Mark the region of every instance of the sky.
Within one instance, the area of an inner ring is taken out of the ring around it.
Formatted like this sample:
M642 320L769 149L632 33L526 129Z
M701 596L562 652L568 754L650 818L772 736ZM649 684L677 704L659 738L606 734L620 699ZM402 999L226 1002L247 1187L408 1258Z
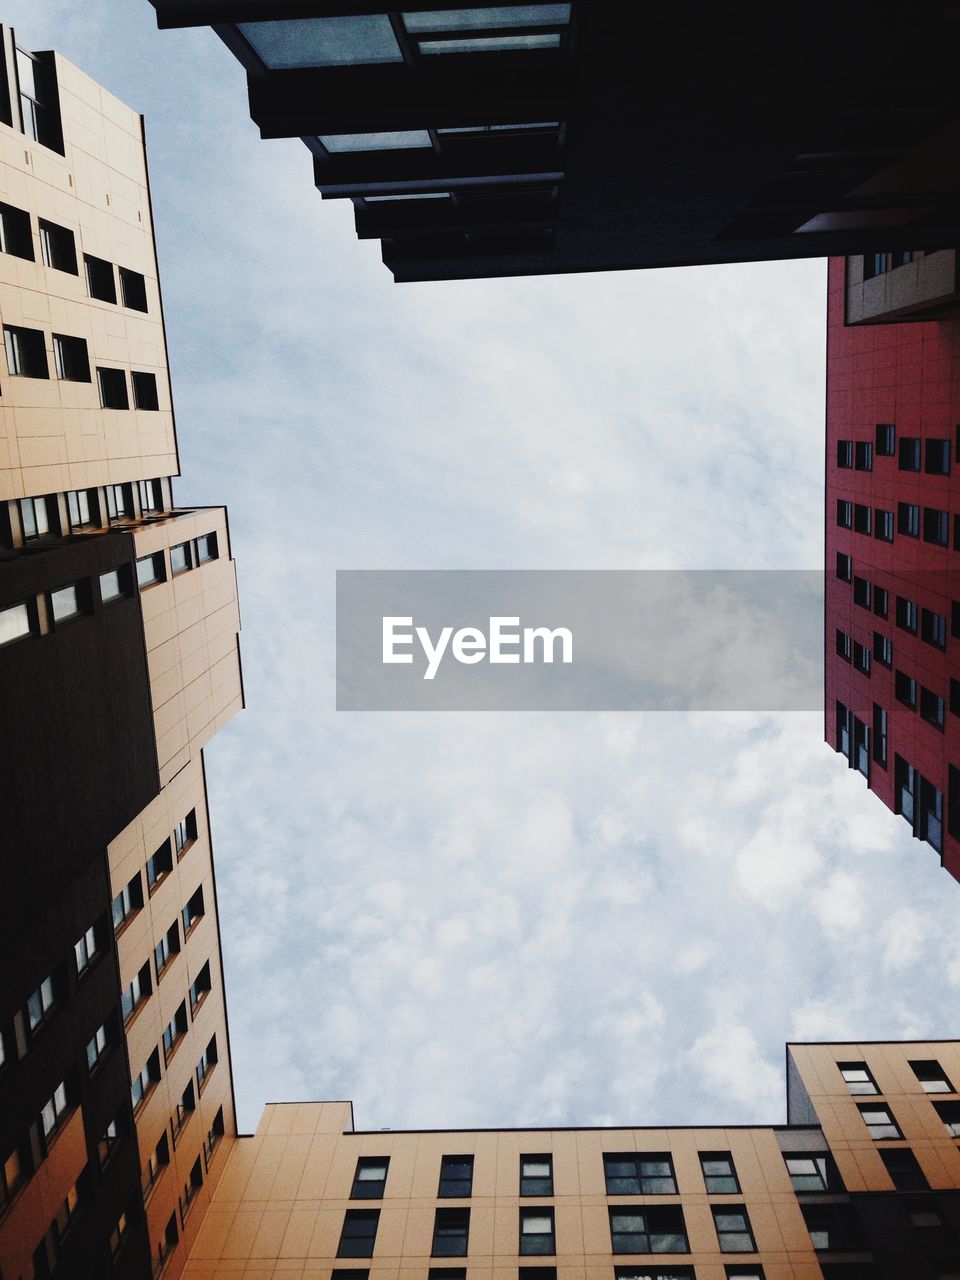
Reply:
M246 710L206 748L233 1062L241 1132L253 1130L265 1101L351 1098L358 1128L784 1122L784 1041L955 1036L960 984L959 887L828 746L819 714L335 712L333 628L336 569L820 569L823 557L825 261L395 286L375 242L357 242L349 202L321 201L301 142L259 140L240 67L210 30L159 32L148 0L8 0L4 12L24 47L57 49L144 115L183 477L174 487L178 505L227 503L239 580Z

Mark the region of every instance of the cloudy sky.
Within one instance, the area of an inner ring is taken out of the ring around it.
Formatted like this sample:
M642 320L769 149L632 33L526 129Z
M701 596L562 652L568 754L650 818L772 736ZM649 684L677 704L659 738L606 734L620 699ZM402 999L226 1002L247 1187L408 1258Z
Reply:
M334 575L337 568L818 569L822 561L825 261L538 279L394 286L374 243L355 241L350 205L320 201L300 142L261 142L248 116L241 68L209 30L158 32L148 0L8 0L4 13L27 48L56 48L145 115L183 473L179 503L228 503L240 583L247 710L207 750L240 1128L251 1130L265 1100L353 1098L358 1127L784 1121L783 1046L786 1039L945 1037L956 1033L960 969L956 884L829 748L819 715L334 712Z

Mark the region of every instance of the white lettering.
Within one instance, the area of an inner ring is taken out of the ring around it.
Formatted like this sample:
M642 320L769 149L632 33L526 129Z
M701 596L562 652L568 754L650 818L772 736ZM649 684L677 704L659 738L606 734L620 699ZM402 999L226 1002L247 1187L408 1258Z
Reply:
M520 632L504 633L503 626L519 626L519 617L490 617L490 648L489 659L490 663L516 664L520 663L520 653L504 653L503 645L515 645L519 647L520 641Z
M558 638L561 644L561 661L566 664L572 663L573 638L570 629L560 627L553 630L543 627L523 629L523 660L525 664L533 664L537 662L535 644L536 639L542 640L542 662L550 664L554 663L554 644Z
M416 633L420 641L428 660L428 666L423 678L427 680L433 680L441 662L448 643L453 632L453 628L448 626L442 629L437 645L433 646L427 629L423 627L416 627Z
M382 663L387 664L413 664L413 653L405 654L397 653L396 648L397 644L412 645L413 638L412 633L396 634L397 625L412 626L412 617L391 616L382 618Z
M568 628L524 627L521 631L518 617L495 616L489 617L489 639L482 629L469 626L454 631L452 626L442 627L435 643L426 626L413 627L413 617L383 616L382 621L382 660L384 664L413 664L413 653L400 651L412 647L416 637L426 659L425 680L434 680L449 648L458 664L475 665L486 659L492 664L553 664L556 660L569 665L573 660L573 634Z
M453 639L452 648L453 655L458 662L468 665L472 665L482 661L486 652L486 638L482 631L471 627L466 627L457 631Z

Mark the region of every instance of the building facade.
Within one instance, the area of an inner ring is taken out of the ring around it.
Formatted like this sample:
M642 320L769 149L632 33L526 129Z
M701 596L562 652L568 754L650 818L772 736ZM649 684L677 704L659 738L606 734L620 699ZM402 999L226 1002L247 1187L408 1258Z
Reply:
M265 138L300 137L311 154L314 182L323 196L352 202L358 236L380 241L384 261L398 281L502 276L808 257L956 244L960 238L958 151L960 30L951 11L927 0L833 0L805 6L803 23L777 5L732 12L700 0L667 6L591 0L564 3L494 4L457 0L391 9L374 0L153 0L161 27L211 25L247 71L250 114ZM906 58L892 31L923 31L918 58Z
M960 879L960 675L954 650L960 641L960 372L960 314L955 250L930 253L886 252L829 263L828 310L826 485L825 736L889 808L906 820L915 836L932 848L948 871Z
M6 358L0 367L0 771L4 816L0 885L5 921L0 947L0 1271L4 1278L178 1275L235 1127L202 749L242 704L236 582L224 509L176 507L171 486L179 468L141 118L58 55L20 49L10 28L0 29L0 313Z
M256 1135L235 1142L189 1256L185 1276L198 1280L254 1275L263 1280L295 1275L306 1280L664 1280L880 1280L954 1280L960 1273L960 1100L953 1085L960 1078L960 1044L807 1044L787 1047L788 1124L776 1126L356 1132L347 1101L267 1106Z

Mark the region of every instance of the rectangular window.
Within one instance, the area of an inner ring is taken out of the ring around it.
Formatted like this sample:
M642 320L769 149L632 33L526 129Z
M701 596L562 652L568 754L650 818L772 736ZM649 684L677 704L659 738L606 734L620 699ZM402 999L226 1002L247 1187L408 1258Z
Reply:
M208 534L199 536L195 541L196 553L196 563L200 564L218 558L218 549L217 536L214 531Z
M960 1101L938 1101L933 1104L949 1136L953 1138L960 1138Z
M676 1194L677 1189L670 1153L638 1153L612 1154L604 1153L603 1160L607 1195Z
M882 665L888 668L892 667L893 651L892 641L881 633L875 631L873 637L874 644L873 651L874 659Z
M162 977L168 966L179 952L180 948L180 938L178 925L175 920L154 948L156 974L158 982Z
M808 1156L785 1156L785 1163L795 1191L800 1192L823 1192L828 1190L827 1155L810 1155Z
M70 525L72 529L76 529L99 524L99 514L96 495L96 490L84 490L68 491L66 495Z
M119 931L129 918L143 906L143 897L141 877L139 871L113 900L112 907L113 922L116 931Z
M854 528L855 532L866 535L870 535L872 531L872 507L862 504L854 504Z
M177 1102L173 1122L174 1144L178 1136L196 1109L196 1100L193 1081L191 1080L187 1085Z
M126 410L130 408L127 387L125 370L113 368L97 367L101 406L105 409L116 410Z
M389 1164L389 1157L360 1157L357 1162L351 1193L351 1199L366 1198L383 1199Z
M379 1210L346 1210L337 1253L337 1258L362 1257L371 1257L373 1253L380 1212Z
M899 444L899 470L919 472L921 468L921 442L919 438L901 437Z
M883 619L887 619L889 610L889 593L887 589L874 585L873 593L874 609L874 613L879 617Z
M918 629L918 608L917 604L903 597L896 596L896 624L898 628L908 631L912 634L916 634Z
M62 150L62 139L58 138L58 130L55 105L56 100L55 81L51 68L31 53L16 48L16 63L21 119L24 133L39 144Z
M836 654L849 663L852 659L852 641L849 635L838 628L836 634Z
M870 675L870 665L871 655L869 649L858 642L853 642L853 665L855 669L866 675Z
M865 1062L839 1062L837 1066L852 1095L875 1095L880 1092Z
M200 970L189 991L191 1007L191 1014L195 1014L211 989L211 979L209 961L206 961Z
M158 411L159 405L157 379L155 374L146 372L132 372L131 377L133 389L135 407L141 410Z
M894 513L890 510L877 508L875 512L875 538L887 542L894 542Z
M858 1104L859 1110L870 1135L874 1140L893 1139L899 1139L903 1136L890 1110L886 1105L875 1103Z
M165 581L165 569L163 553L157 552L153 554L138 558L136 564L138 586L142 589L161 582Z
M195 1073L198 1089L198 1093L202 1093L204 1087L210 1075L218 1061L218 1050L215 1034L208 1043L196 1066Z
M62 380L90 382L91 378L89 361L86 341L82 338L53 333L53 344L57 377Z
M164 1029L162 1039L165 1061L169 1062L182 1037L187 1033L188 1025L186 1003L182 1001L173 1017Z
M209 1162L218 1146L221 1139L224 1135L225 1129L222 1105L215 1115L213 1123L208 1133L206 1141L206 1151L208 1166L209 1168Z
M93 298L115 304L117 300L116 287L113 264L95 256L84 254L85 271L89 295Z
M849 440L838 440L837 445L837 467L841 469L850 469L853 465L853 442Z
M903 1191L928 1190L929 1184L913 1152L905 1148L882 1148L879 1154L896 1189Z
M943 475L949 475L951 463L950 458L951 449L949 439L926 439L925 444L925 471L930 474Z
M31 635L30 609L25 601L20 603L0 609L0 647Z
M949 547L949 516L947 511L934 508L924 508L923 515L923 537L926 542L945 547Z
M662 1206L610 1207L609 1212L612 1247L613 1254L687 1253L689 1250L682 1207L672 1206Z
M469 1226L470 1212L469 1208L436 1209L432 1249L432 1256L467 1256L468 1250Z
M132 497L129 484L107 485L106 490L108 513L109 520L129 518L132 512Z
M78 275L78 267L74 235L71 230L41 218L39 222L41 247L44 264L50 268Z
M98 1163L101 1169L106 1166L119 1144L125 1121L122 1110L113 1120L108 1123L97 1144Z
M185 938L204 915L204 902L202 886L199 886L190 898L181 913Z
M49 379L49 372L44 335L42 331L15 326L4 325L4 337L9 375L43 379Z
M920 505L901 502L898 505L898 532L903 535L915 538L919 538L920 528Z
M915 679L898 669L895 673L895 695L898 701L915 711L917 704L917 685Z
M50 603L53 620L56 625L78 618L85 612L83 594L83 583L71 583L50 592Z
M97 958L99 951L96 926L91 926L75 944L74 949L77 976L83 975Z
M700 1152L699 1157L707 1194L735 1194L741 1191L731 1154L727 1152Z
M873 445L871 442L859 441L855 443L855 466L856 470L869 471L873 470Z
M18 504L21 522L21 528L24 540L43 537L49 534L56 534L59 530L55 499L46 497L22 498Z
M945 719L945 699L923 686L920 687L919 708L921 718L943 732Z
M188 571L193 568L193 561L192 546L190 542L174 545L170 549L172 574L175 576L180 573Z
M615 1266L615 1280L696 1280L694 1269L687 1267L672 1267L665 1268L661 1265L657 1265L652 1268L643 1264L632 1264Z
M839 528L852 528L853 510L853 505L851 501L838 499L837 506L836 522Z
M31 223L29 213L14 206L0 202L0 251L31 261L35 260Z
M836 575L839 580L849 582L852 580L852 559L849 555L838 552L836 556Z
M146 874L148 891L150 895L172 869L172 855L170 839L168 837L147 861L146 866Z
M109 1039L107 1024L102 1024L96 1031L86 1047L86 1055L88 1071L92 1073L105 1055L108 1047Z
M196 810L191 810L178 824L173 833L178 860L197 838Z
M119 272L123 303L125 307L138 310L144 312L148 311L145 279L142 274L119 266Z
M838 699L836 703L836 724L837 750L849 759L850 755L850 729L851 713Z
M68 1090L66 1081L59 1084L41 1111L41 1126L45 1142L56 1132L62 1123L69 1109Z
M438 1197L465 1198L471 1196L474 1162L473 1155L446 1155L442 1156Z
M121 994L121 1011L124 1023L128 1022L133 1014L152 993L152 982L149 962L147 961Z
M947 630L946 617L924 607L921 612L921 638L926 642L944 651L946 645L946 634Z
M747 1212L744 1206L710 1206L721 1252L733 1252L742 1253L755 1251L755 1245Z
M873 760L885 770L888 764L888 712L878 704L873 704Z
M520 1208L520 1219L519 1254L524 1255L544 1255L551 1256L556 1253L554 1214L553 1209L549 1207L541 1209Z
M960 681L952 677L950 679L950 712L954 715L960 716Z
M29 1031L33 1033L38 1030L56 1004L58 981L54 975L49 975L29 997L26 1006L27 1022Z
M545 1154L541 1155L520 1155L520 1196L550 1196L554 1195L552 1155Z
M876 424L876 452L878 456L894 456L896 451L896 429L894 424Z
M162 509L163 503L162 485L159 479L138 480L138 490L141 512L148 513Z
M101 603L105 605L130 595L130 578L128 566L121 566L115 569L109 570L99 575L99 582Z
M801 1208L814 1250L820 1251L841 1252L853 1248L860 1234L848 1211L848 1206L841 1206L830 1204L804 1204Z
M911 1060L909 1064L925 1093L931 1094L946 1093L955 1093L956 1091L940 1064L935 1060Z

